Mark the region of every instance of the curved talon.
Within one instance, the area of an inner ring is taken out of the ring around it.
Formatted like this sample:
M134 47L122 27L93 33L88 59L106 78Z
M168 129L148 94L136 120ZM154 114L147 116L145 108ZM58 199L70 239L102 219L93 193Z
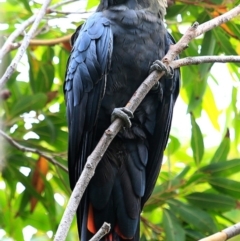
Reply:
M159 71L164 71L167 78L168 78L172 79L174 75L174 72L171 66L169 66L169 70L166 66L162 61L158 60L156 60L156 62L155 60L151 66L150 65L150 69L149 73L151 73L156 70Z
M166 74L167 78L172 79L174 76L174 69L170 66L169 65L169 69L167 73Z
M130 118L133 118L134 116L132 112L128 109L125 107L121 107L123 108L114 108L114 109L111 115L111 121L112 123L115 119L119 118L122 119L124 123L124 127L130 128L131 127L131 123Z
M160 83L158 81L152 88L151 90L154 91L158 90L159 88Z
M157 93L158 97L158 100L161 101L162 101L163 95L163 89L162 85L159 81L152 87L151 92L153 93Z

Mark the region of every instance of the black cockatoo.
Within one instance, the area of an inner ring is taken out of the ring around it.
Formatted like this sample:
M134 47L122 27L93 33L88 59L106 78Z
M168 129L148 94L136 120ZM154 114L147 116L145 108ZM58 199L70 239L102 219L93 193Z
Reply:
M145 203L151 194L160 170L164 150L168 139L174 105L179 92L179 70L174 70L171 77L167 75L149 92L134 114L123 108L143 81L156 66L153 62L157 59L161 60L174 40L166 30L163 21L166 4L166 0L101 0L96 12L81 26L77 29L72 38L73 48L68 61L64 86L69 134L68 160L70 184L73 189L82 171L88 157L104 132L115 118L119 117L124 120L124 127L112 142L102 158L78 208L77 215L78 228L81 241L88 241L104 222L111 223L111 230L105 240L121 240L130 239L135 241L139 240L139 231L140 213Z

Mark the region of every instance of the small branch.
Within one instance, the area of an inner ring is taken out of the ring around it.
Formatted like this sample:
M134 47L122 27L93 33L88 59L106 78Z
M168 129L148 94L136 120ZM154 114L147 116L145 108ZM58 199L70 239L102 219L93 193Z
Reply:
M52 157L47 155L43 152L37 149L27 147L23 146L18 143L5 133L3 132L5 131L0 130L0 134L8 143L16 148L21 151L26 152L36 153L37 154L44 157L45 158L51 163L56 166L57 166L63 170L63 171L68 172L67 168L60 163L55 159Z
M90 14L94 12L92 11L64 11L54 10L50 10L50 13L63 14L63 15L78 14Z
M26 50L29 44L30 40L34 34L40 22L44 16L47 10L48 5L50 4L51 0L45 0L40 10L36 16L36 18L31 28L24 38L21 46L18 50L17 54L16 55L9 66L0 80L0 89L2 89L2 88L9 79L15 70L18 64Z
M195 65L205 63L213 63L217 62L221 63L234 62L239 62L240 64L240 56L200 56L196 57L188 57L176 60L171 63L171 67L174 69L177 68L184 66L191 65Z
M34 39L30 40L30 45L33 46L50 46L58 44L65 42L69 42L70 38L71 38L72 34L69 34L69 35L53 39L43 40Z
M167 64L168 64L173 61L176 57L178 55L185 49L188 47L189 42L202 34L222 24L239 15L240 13L240 5L237 6L231 10L223 14L204 23L200 25L198 23L194 23L186 32L178 42L170 47L170 50L164 58L163 61Z
M8 38L2 47L0 51L0 64L2 59L5 54L12 50L12 47L13 43L18 36L22 34L22 33L29 25L33 23L36 18L36 15L34 15L32 16L21 24Z
M145 226L149 227L152 231L159 235L161 235L163 233L163 229L157 225L156 225L152 223L148 220L142 216L140 216L141 221L143 222Z
M51 12L52 10L57 8L63 5L66 5L73 2L80 1L78 0L64 0L66 1L62 1L51 6L47 11L47 13Z
M204 238L198 241L225 241L240 234L240 223L238 223L225 229L220 232L214 234L208 237Z
M105 222L104 222L102 226L98 231L89 241L98 241L108 233L110 232L111 226L111 225Z

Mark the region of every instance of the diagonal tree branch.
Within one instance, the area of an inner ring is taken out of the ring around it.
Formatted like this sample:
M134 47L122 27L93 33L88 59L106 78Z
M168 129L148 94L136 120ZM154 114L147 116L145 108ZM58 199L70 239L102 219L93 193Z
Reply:
M64 213L53 241L63 241L66 237L72 221L77 209L84 192L94 174L96 167L100 161L111 142L120 130L122 126L122 120L116 119L105 132L97 145L90 156L88 158L82 173L78 181L75 186ZM201 34L223 23L240 14L240 5L230 11L232 14L226 13L221 16L216 18L218 20L211 20L201 25L195 24L191 27L188 30L183 36L177 44L172 45L163 60L167 65L171 65L176 61L173 61L177 55L183 51L187 46L190 41ZM137 90L126 106L130 111L134 112L146 95L157 82L164 74L156 71L153 71L145 80ZM174 68L180 67L176 64ZM198 25L201 28L198 31ZM192 63L188 62L187 65Z
M52 0L45 0L41 8L38 13L37 12L36 18L31 28L24 38L20 48L19 48L17 53L16 55L9 66L0 80L0 89L2 89L5 84L11 76L15 70L18 64L26 50L29 44L30 40L34 34L40 22L46 13L48 7L51 1Z
M1 61L5 54L12 50L14 45L14 41L19 35L23 33L23 32L29 25L33 23L36 18L36 15L32 15L32 16L21 24L8 38L2 47L0 51L0 61ZM18 44L17 48L19 46ZM15 46L14 48L16 48Z
M37 149L33 148L26 147L21 145L18 143L5 133L3 132L5 131L0 130L0 135L10 144L19 150L24 152L28 152L35 153L39 155L44 157L45 158L50 162L56 166L57 166L63 170L63 171L68 172L68 169L63 165L57 161L57 160L41 151Z

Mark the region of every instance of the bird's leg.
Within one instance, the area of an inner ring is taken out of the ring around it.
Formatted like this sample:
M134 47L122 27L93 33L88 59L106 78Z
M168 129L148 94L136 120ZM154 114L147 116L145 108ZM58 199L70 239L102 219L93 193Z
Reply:
M131 123L130 118L133 118L134 116L132 112L128 109L125 107L121 107L123 108L114 108L114 109L111 115L111 121L112 123L115 119L119 118L122 119L124 123L124 127L130 128L131 127Z
M151 91L151 93L156 93L158 96L158 100L161 101L162 101L163 97L163 88L162 83L158 81L152 88Z
M150 65L150 70L149 72L151 73L156 70L159 71L164 71L166 76L168 79L172 79L174 75L174 73L173 69L169 66L169 70L162 61L158 60L156 60L156 62L155 60L151 66Z

